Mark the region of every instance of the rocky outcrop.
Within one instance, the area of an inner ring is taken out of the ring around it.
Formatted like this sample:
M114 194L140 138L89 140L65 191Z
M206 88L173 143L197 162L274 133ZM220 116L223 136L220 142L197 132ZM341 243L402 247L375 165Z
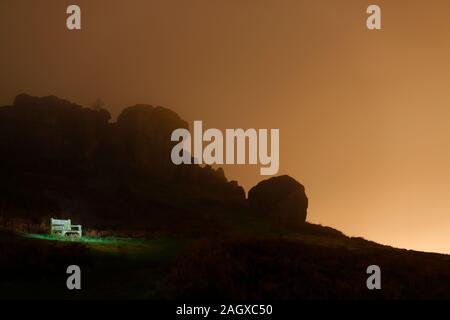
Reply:
M286 175L275 177L260 182L249 191L248 196L248 202L251 209L259 215L264 215L275 223L286 226L299 226L304 224L307 216L308 200L306 195L304 186L291 177Z
M109 112L100 108L86 108L54 96L44 97L34 97L22 94L16 97L13 105L0 107L0 153L2 157L0 164L0 173L3 183L0 187L0 209L21 209L25 215L36 215L40 212L69 211L70 216L88 216L91 221L100 215L102 221L114 221L131 223L133 219L138 222L147 221L153 225L161 220L171 223L185 219L195 220L202 215L206 206L210 212L221 211L228 206L245 206L245 192L236 182L227 180L222 169L192 165L175 165L171 162L170 155L173 143L170 138L173 129L189 127L175 112L165 108L146 105L137 105L123 109L116 122L111 122Z

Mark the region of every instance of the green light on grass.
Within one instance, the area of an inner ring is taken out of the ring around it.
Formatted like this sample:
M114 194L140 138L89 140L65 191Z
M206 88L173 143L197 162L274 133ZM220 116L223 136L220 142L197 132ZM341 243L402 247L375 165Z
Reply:
M43 234L26 234L25 236L28 238L44 240L50 241L71 242L89 243L106 244L116 244L120 242L122 242L127 239L107 238L98 238L88 237L82 236L84 237L72 239L67 237L60 237L51 235Z
M186 241L172 238L158 238L154 239L136 238L104 237L106 238L90 237L84 237L72 239L67 237L55 236L44 234L22 234L22 236L31 240L48 242L48 245L69 245L73 243L81 244L87 248L93 251L95 255L101 254L114 255L125 257L128 259L155 260L161 261L163 259L172 259L180 252L187 242Z

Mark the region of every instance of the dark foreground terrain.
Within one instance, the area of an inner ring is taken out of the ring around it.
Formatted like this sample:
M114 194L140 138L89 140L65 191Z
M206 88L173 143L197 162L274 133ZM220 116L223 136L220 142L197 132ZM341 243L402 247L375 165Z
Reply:
M79 241L60 241L47 236L0 233L0 298L5 299L25 298L46 299L53 298L74 299L177 299L281 299L450 299L450 256L402 250L379 245L359 238L349 238L332 229L308 224L297 232L273 232L265 236L232 237L225 239L180 239L170 238L148 239L113 238L84 238ZM82 291L70 291L66 289L66 267L74 263L82 268ZM369 291L366 286L366 267L372 264L380 265L382 272L382 290Z

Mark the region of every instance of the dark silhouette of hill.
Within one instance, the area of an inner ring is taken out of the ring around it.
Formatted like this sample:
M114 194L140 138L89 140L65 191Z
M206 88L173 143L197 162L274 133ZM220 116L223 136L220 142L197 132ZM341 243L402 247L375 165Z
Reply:
M13 105L0 108L0 151L3 156L0 165L1 184L0 189L0 209L3 214L31 218L40 221L52 215L70 217L85 224L100 227L143 228L167 230L188 229L187 225L202 224L206 232L217 224L225 228L223 219L219 218L225 211L238 212L245 208L245 192L236 182L227 180L222 169L192 165L174 166L170 159L170 152L174 143L170 141L171 132L177 128L188 128L187 123L169 109L147 105L137 105L125 108L115 122L110 122L110 114L102 108L85 108L53 96L39 98L22 94L16 97Z
M19 221L48 222L49 217L69 218L89 229L112 230L113 235L122 235L124 230L135 237L125 239L117 238L88 237L76 242L52 241L47 237L0 230L0 272L9 276L0 283L0 298L53 298L74 297L64 286L67 265L75 263L82 266L89 288L83 291L83 298L178 298L245 299L378 298L429 298L450 299L450 256L395 249L358 238L350 238L331 228L306 223L308 200L304 186L289 176L274 177L260 182L249 191L248 199L236 181L228 181L222 169L192 165L174 166L169 156L173 145L169 136L175 128L187 128L188 124L170 109L145 105L137 105L125 108L116 121L111 123L109 112L100 108L85 108L53 96L40 98L19 94L12 105L0 108L0 206L0 228L13 225ZM366 268L374 263L382 267L382 291L369 291L366 286ZM136 230L145 232L141 238L135 236ZM48 226L43 226L42 233L48 233Z
M54 96L40 98L22 94L16 97L12 105L0 107L0 151L3 156L0 166L0 216L28 219L41 224L53 216L73 219L87 228L104 229L147 230L151 232L214 235L228 232L237 226L247 229L266 227L299 227L305 223L308 203L304 187L288 175L265 180L250 190L248 202L243 189L236 181L228 181L222 169L196 165L174 165L169 157L175 143L170 140L171 133L178 128L188 128L188 124L174 112L166 108L147 105L137 105L125 108L113 123L109 112L101 107L86 108Z

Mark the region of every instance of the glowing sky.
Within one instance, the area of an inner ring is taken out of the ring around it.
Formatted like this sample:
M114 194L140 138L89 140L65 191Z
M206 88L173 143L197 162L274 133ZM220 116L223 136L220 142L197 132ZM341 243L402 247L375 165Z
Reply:
M288 173L305 185L310 200L309 221L334 227L348 234L395 246L450 253L450 1L375 1L382 9L382 31L368 31L365 26L367 1L283 0L120 0L34 1L1 0L0 5L0 105L10 104L15 95L21 92L42 96L50 93L89 107L98 97L115 116L126 106L145 103L169 107L191 124L195 120L203 120L205 127L224 128L280 128L280 174ZM228 166L224 169L229 178L239 180L247 189L259 181L259 166L241 167ZM65 28L66 7L74 2L82 8L82 32L70 32Z

